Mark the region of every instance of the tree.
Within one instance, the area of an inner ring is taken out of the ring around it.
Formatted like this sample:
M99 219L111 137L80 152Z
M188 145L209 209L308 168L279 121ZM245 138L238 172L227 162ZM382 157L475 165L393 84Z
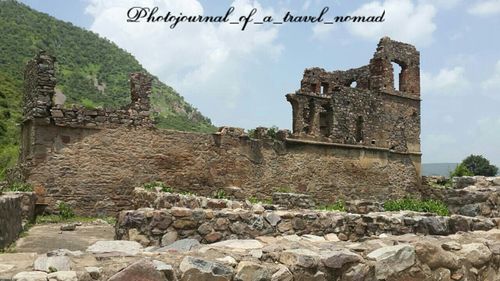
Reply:
M456 177L471 176L475 175L462 163L460 164L459 164L451 174L451 178Z
M496 176L498 172L498 168L495 166L490 164L489 160L480 155L471 155L469 156L463 160L461 164L463 165L471 172L475 175L486 176Z

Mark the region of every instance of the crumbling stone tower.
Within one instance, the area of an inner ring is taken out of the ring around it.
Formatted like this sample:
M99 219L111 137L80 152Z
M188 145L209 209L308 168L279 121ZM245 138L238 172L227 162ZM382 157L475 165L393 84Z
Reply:
M300 89L296 93L287 95L287 100L291 103L293 111L293 138L310 140L321 142L365 148L387 150L394 153L407 154L413 155L415 164L420 171L420 86L419 53L414 46L392 40L385 36L380 41L373 57L368 65L349 70L328 72L320 68L311 68L305 70ZM401 68L399 75L399 85L394 85L393 63L398 64Z

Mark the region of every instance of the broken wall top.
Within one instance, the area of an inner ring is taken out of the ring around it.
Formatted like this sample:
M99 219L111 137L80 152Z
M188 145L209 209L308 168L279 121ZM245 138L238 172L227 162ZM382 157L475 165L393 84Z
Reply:
M142 73L133 73L130 75L131 99L131 103L123 108L118 109L87 108L80 106L73 106L70 108L55 104L54 98L56 83L55 70L54 65L56 58L42 51L26 64L24 76L24 104L23 113L25 121L34 121L38 124L53 124L57 126L82 127L88 128L115 127L122 125L134 125L152 127L154 122L151 116L151 111L150 98L152 86L152 78Z

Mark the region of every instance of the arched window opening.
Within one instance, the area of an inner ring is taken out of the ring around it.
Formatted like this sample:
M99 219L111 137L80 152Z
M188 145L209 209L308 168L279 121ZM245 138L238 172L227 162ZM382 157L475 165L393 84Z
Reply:
M391 62L393 70L393 88L398 91L401 91L401 85L400 80L402 69L402 68L399 64L395 62Z
M321 83L320 92L321 95L323 95L327 94L328 90L328 83Z

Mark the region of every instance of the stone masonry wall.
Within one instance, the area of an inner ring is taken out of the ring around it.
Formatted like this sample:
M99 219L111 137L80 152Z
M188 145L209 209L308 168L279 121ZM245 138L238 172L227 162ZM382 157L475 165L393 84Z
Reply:
M27 64L25 75L25 103L24 120L22 124L21 158L15 175L32 184L39 195L40 201L54 207L58 200L68 202L80 215L111 214L121 210L130 208L133 188L152 181L161 181L177 190L194 192L200 195L210 195L215 191L233 186L240 187L244 197L271 198L272 193L283 187L293 192L311 194L318 203L330 203L340 199L346 200L367 199L377 200L402 197L413 193L420 184L420 150L404 149L371 143L327 142L293 136L285 130L279 131L273 139L262 128L256 131L256 139L246 136L243 129L223 127L215 134L186 133L156 129L151 118L149 98L151 91L151 79L144 74L134 73L130 75L131 103L122 109L87 109L79 107L67 108L52 104L55 84L54 58L42 52ZM364 101L357 102L352 95L351 105L359 102L359 110L373 107L372 96L365 96L360 89L358 98ZM418 101L411 106L403 103L398 107L391 103L388 107L396 113L410 114L409 108L418 107ZM404 132L396 136L399 144L409 134ZM367 126L376 126L377 119L367 120ZM381 46L392 46L395 42L386 39ZM415 130L413 137L419 137L419 128L412 126ZM408 127L404 123L398 123L397 128ZM361 72L373 71L366 67ZM337 104L337 109L341 111L342 104ZM383 48L375 54L383 54ZM418 60L418 51L413 58ZM338 122L345 123L340 117Z
M197 208L193 209L178 207L156 210L149 208L120 212L115 229L117 239L131 239L130 234L141 237L148 240L147 245L160 245L161 238L166 234L177 239L192 238L208 243L231 239L248 239L262 236L299 235L309 234L322 236L331 233L338 234L339 239L355 241L374 235L386 234L401 235L411 233L415 234L448 235L456 233L460 231L487 230L498 228L499 219L485 218L481 219L455 215L448 217L442 217L430 214L408 212L356 214L305 210L291 211L282 210L278 211L256 211L237 209L214 210Z
M380 41L373 57L368 65L358 68L341 71L335 71L329 72L317 67L305 69L300 90L287 95L287 100L291 103L293 112L293 137L321 141L391 149L398 152L420 154L420 58L419 53L414 46L392 40L385 36ZM394 73L392 63L398 64L401 68L401 73ZM394 75L399 75L399 85L394 85Z
M246 197L268 198L281 187L287 187L294 192L311 194L318 203L334 202L339 199L376 199L399 198L414 192L418 180L415 160L409 155L391 153L385 151L296 142L267 140L257 140L231 135L213 135L141 128L122 128L102 130L49 126L37 126L34 135L38 141L33 160L24 170L25 179L38 190L43 190L46 202L53 207L58 199L67 202L80 214L104 214L130 208L133 188L147 182L161 181L179 191L188 191L207 196L224 187L239 186Z
M0 196L0 250L9 245L13 242L18 238L19 234L22 230L22 210L21 205L22 197L18 195L12 194L6 194Z

